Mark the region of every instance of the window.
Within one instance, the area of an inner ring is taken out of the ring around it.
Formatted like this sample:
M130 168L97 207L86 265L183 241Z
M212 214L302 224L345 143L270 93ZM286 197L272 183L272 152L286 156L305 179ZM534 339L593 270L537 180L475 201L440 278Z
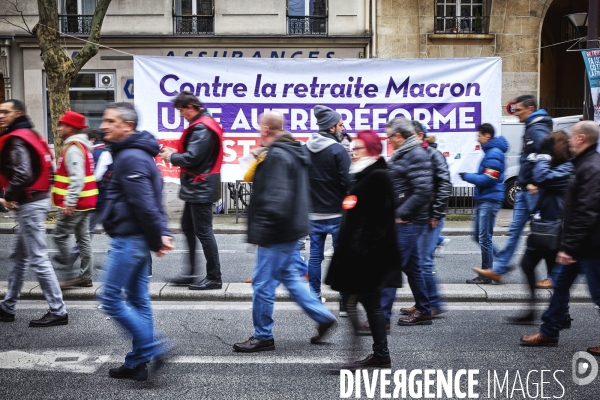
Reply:
M327 35L327 13L326 0L288 0L288 35Z
M77 34L89 34L91 26L91 22L96 6L96 0L59 0L59 19L60 29L62 33Z
M489 19L484 14L484 0L436 0L436 22L435 29L436 33L487 33Z
M174 32L178 35L189 35L214 34L214 29L213 0L175 0L174 15Z
M108 104L115 101L115 72L96 72L86 71L80 73L71 81L69 94L71 110L78 112L86 116L88 126L92 128L98 128L102 121L102 116L105 109ZM44 74L44 85L46 93L46 111L48 139L49 144L53 144L53 137L51 127L51 121L47 88L45 84L46 78Z

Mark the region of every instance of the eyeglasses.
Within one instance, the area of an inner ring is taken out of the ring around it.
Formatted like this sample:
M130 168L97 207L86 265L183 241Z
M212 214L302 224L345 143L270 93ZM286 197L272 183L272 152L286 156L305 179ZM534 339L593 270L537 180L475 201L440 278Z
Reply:
M16 111L4 110L0 110L0 115L5 115L10 114L15 112Z
M353 152L354 151L362 149L364 149L367 147L361 146L357 146L353 148Z
M389 140L397 134L395 133L392 134L388 136L387 135L387 140Z

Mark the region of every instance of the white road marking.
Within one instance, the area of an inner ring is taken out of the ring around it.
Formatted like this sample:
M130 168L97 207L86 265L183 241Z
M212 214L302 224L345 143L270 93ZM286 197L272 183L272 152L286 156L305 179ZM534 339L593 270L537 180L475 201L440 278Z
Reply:
M108 355L92 357L84 353L72 352L59 352L49 351L41 353L31 353L20 351L9 351L7 352L0 352L0 369L17 369L47 371L57 371L77 373L93 373L97 371L100 366L110 358Z

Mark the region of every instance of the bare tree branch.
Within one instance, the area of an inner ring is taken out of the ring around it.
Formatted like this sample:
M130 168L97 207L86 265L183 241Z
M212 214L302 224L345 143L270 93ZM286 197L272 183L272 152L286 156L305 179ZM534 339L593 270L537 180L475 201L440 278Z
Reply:
M14 10L17 14L15 14L15 16L20 15L22 21L25 26L25 27L19 25L11 22L10 22L5 15L1 19L3 22L21 29L30 34L33 35L32 31L28 25L25 19L24 14L22 9L19 9L19 0L9 1L11 0L6 0L4 1L12 6L13 6Z
M88 40L84 46L72 60L76 71L79 71L85 64L88 61L98 53L99 48L98 44L100 39L100 35L102 24L108 8L112 0L98 0L94 14L92 18L90 32L88 38Z

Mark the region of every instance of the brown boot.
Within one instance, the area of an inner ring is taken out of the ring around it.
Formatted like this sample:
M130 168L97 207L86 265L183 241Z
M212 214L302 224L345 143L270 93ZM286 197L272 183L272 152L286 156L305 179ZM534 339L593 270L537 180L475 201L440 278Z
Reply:
M490 279L497 282L502 282L503 280L502 276L493 271L493 270L489 269L473 268L474 271L480 275L488 279Z
M414 313L416 311L416 307L414 305L408 308L401 308L400 311L403 315L410 315Z
M558 339L551 339L547 338L540 333L537 333L533 335L523 335L520 340L520 345L530 347L538 347L542 346L555 347L558 345Z
M553 281L547 278L541 281L536 283L535 286L536 289L552 289L553 287Z
M600 346L595 346L597 347L592 347L587 349L587 352L595 356L600 356Z
M416 311L409 316L405 317L399 319L398 325L402 326L425 325L432 325L432 318L431 314L427 315L422 314L418 311Z

